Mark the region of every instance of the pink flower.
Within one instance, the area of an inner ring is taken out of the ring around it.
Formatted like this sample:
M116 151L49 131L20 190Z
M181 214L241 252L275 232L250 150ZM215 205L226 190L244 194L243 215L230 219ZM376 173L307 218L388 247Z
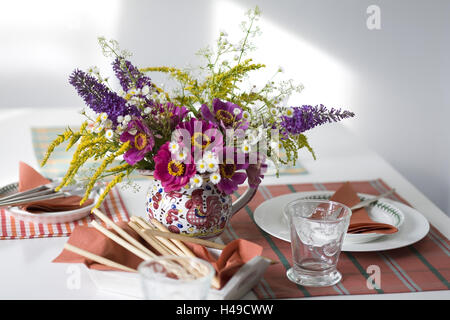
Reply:
M190 181L190 178L194 176L196 172L196 167L194 161L190 159L189 163L184 163L180 161L172 159L171 151L170 153L169 148L169 143L171 142L167 142L163 145L162 145L157 154L154 158L155 164L155 168L154 175L155 179L159 180L164 188L165 192L176 191L180 190L183 187ZM189 154L188 157L192 157Z
M224 102L217 98L214 98L212 103L213 113L206 104L203 104L200 109L203 117L206 120L220 124L224 128L233 128L238 129L245 130L249 127L248 121L242 118L242 108L236 104L234 104L231 102Z
M142 160L149 151L151 151L155 143L153 135L148 127L139 119L136 119L129 122L127 129L120 137L120 142L125 142L130 141L131 148L124 154L124 159L128 164L133 165Z
M265 162L265 156L258 153L257 155L258 159L256 164L249 164L247 168L246 167L246 171L248 178L248 182L249 186L253 188L257 188L261 182L264 177L264 175L263 175L267 170L267 165Z
M191 145L191 151L195 156L195 161L200 157L202 157L204 152L209 151L217 152L223 148L223 136L214 123L204 121L193 118L188 121L181 122L176 128L174 134L176 138L175 140L185 146ZM185 141L186 138L189 141Z
M238 170L243 170L248 168L248 164L245 160L244 163L240 163L239 158L235 149L230 147L223 148L223 163L219 165L219 170L221 179L217 186L220 190L226 194L230 194L237 190L239 185L245 182L247 177L246 173ZM226 151L232 151L235 159L227 159L226 155L231 153Z

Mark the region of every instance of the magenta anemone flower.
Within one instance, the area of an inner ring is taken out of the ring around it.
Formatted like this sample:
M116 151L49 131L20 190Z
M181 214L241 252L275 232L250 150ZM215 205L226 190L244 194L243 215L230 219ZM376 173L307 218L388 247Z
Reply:
M217 98L214 98L212 104L213 110L212 112L206 104L201 105L201 112L204 119L213 122L220 124L224 128L231 128L244 130L248 128L249 124L248 124L247 120L242 118L242 110L240 106L231 102L224 102Z
M165 192L176 191L180 190L183 187L190 181L190 178L194 176L196 172L196 167L194 161L191 159L190 163L186 163L173 159L170 151L169 150L169 143L171 142L167 142L163 145L162 145L157 154L154 158L155 164L154 178L160 181L165 191Z
M181 122L176 128L174 133L175 135L175 141L180 142L185 146L190 145L191 147L191 152L196 155L196 159L202 156L204 152L221 150L223 147L223 136L214 123L203 121L205 120L198 120L193 118L188 121ZM189 141L184 140L189 138Z
M153 135L148 127L139 119L134 119L136 120L132 120L128 123L127 130L121 134L120 139L121 142L125 142L129 141L131 147L124 155L124 159L128 164L133 165L142 160L149 151L151 151L155 143Z
M245 182L247 177L246 173L238 170L243 170L247 169L249 165L246 161L238 161L246 158L244 157L239 157L237 152L234 148L230 147L223 148L223 162L219 166L219 170L221 179L217 186L222 192L226 194L230 194L237 190L239 185ZM227 154L230 154L229 150L234 156L234 161L232 158L231 160L227 159Z

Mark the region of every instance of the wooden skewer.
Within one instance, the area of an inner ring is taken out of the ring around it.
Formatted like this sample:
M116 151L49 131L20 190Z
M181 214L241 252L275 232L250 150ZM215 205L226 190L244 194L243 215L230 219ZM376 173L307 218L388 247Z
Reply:
M139 227L142 223L144 226L139 234L145 239L144 236L150 236L147 232L153 229L153 226L147 223L144 219L137 217L131 217L132 222ZM176 244L179 249L175 255L181 256L196 257L194 253L179 240L172 240L172 242ZM218 289L220 288L220 281L217 275L215 275L212 280L211 284L213 288ZM162 229L169 233L169 230L165 226L158 222L158 223L154 224L155 228L157 226ZM156 237L151 236L156 240ZM167 240L164 237L163 240ZM185 248L185 250L182 249ZM190 266L185 266L188 267Z
M132 272L137 272L137 270L128 267L103 257L97 255L90 252L77 247L67 243L64 246L65 249L72 252L89 259L97 262L104 265L125 271Z
M145 229L143 229L136 223L132 221L131 221L127 224L135 231L148 243L158 252L162 255L173 255L173 253L164 247L151 235L145 233Z
M154 253L143 245L138 241L121 228L108 217L98 209L94 209L92 212L103 221L105 222L107 226L111 227L114 230L123 238L143 252L152 257L154 256Z
M179 234L161 231L159 230L154 230L146 229L145 232L154 236L159 236L167 239L171 239L180 240L180 241L194 243L202 245L206 247L222 250L227 246L225 245L206 240L187 236Z
M106 236L134 254L144 260L148 260L157 256L152 252L151 253L153 254L150 255L144 252L133 246L129 243L115 234L105 228L97 223L96 221L92 221L92 226L101 232Z
M178 234L172 233L163 225L158 221L156 219L152 219L151 222L153 224L161 231L161 233L151 230L146 230L154 234L158 233L158 237L159 236L171 239L175 244L181 243L184 247L184 245L181 241L191 242L196 243L203 245L207 247L216 248L222 250L227 246L206 240L185 236ZM269 264L277 264L280 262L261 256L263 258L271 262ZM189 251L191 250L186 247Z
M172 239L172 242L187 255L192 257L196 257L194 253L181 241L176 239ZM165 226L155 219L152 219L151 222L155 227L161 231L168 232L170 231L165 227Z
M173 243L177 245L185 254L189 256L196 257L194 253L181 241L176 239L171 239ZM152 219L151 222L155 227L161 231L169 233L170 232L165 226L155 219ZM215 275L212 280L212 285L214 288L219 289L220 287L220 280L217 275ZM148 231L150 230L145 230Z
M172 255L184 257L187 256L183 253L180 255L175 254L169 250L160 242L153 236L146 233L147 230L143 228L137 223L131 220L128 224L146 241L156 250L162 255ZM203 276L197 269L193 268L190 264L185 262L183 259L178 262L181 264L188 270L193 274L197 276Z
M154 237L160 242L165 245L165 247L171 251L174 255L184 255L184 252L175 245L174 243L167 239L162 237L156 236L158 237ZM146 229L148 229L152 230L156 228L154 227L148 223L142 218L140 217L133 216L129 219L134 222L138 224L141 228Z

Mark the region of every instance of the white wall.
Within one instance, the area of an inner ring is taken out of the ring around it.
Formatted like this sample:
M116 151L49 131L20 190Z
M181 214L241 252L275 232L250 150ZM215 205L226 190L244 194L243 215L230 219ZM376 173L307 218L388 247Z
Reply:
M261 22L263 34L258 44L257 59L275 68L281 65L288 71L283 76L298 79L305 85L305 92L291 99L290 104L315 103L345 107L354 111L358 117L344 123L355 132L402 173L445 212L449 213L450 156L449 139L450 94L446 87L449 83L450 65L448 54L450 50L450 1L441 0L428 1L424 0L369 1L365 0L300 0L296 1L282 0L206 0L174 1L112 0L108 1L0 0L0 108L43 107L82 107L82 101L67 82L68 75L76 66L83 69L96 64L104 74L111 74L109 61L101 55L95 38L100 35L116 39L134 54L133 60L138 66L165 65L183 66L195 62L194 52L213 40L219 29L227 29L230 36L243 18L243 11L258 4L264 13ZM366 9L373 3L381 8L381 30L368 30Z
M450 1L444 1L298 1L267 1L256 1L264 10L266 19L317 49L330 55L347 69L341 78L349 80L348 87L352 89L341 96L335 94L330 102L328 98L328 87L316 86L313 90L324 90L319 94L328 102L350 107L357 115L357 119L344 122L422 191L446 213L450 212L450 170L450 131L448 123L450 116L450 95L447 87L450 83ZM366 8L373 3L381 8L381 30L369 30L366 26ZM309 63L320 69L320 61L310 59ZM250 7L255 1L236 1ZM298 57L302 60L302 51L298 50ZM279 51L283 51L283 47L278 46ZM273 56L273 61L281 58Z

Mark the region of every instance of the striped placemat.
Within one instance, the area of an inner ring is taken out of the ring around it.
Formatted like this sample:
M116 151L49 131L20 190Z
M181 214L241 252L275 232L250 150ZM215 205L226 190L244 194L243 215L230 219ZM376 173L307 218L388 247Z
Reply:
M89 225L90 222L94 220L105 226L105 223L92 214L90 214L84 218L68 223L61 223L45 224L29 222L17 219L5 209L0 209L0 240L7 239L25 239L34 238L53 237L70 236L74 228L81 225ZM119 191L118 188L113 188L109 193L102 204L99 209L110 217L114 222L125 221L129 221L129 215Z
M426 237L419 242L403 248L378 252L342 252L338 264L338 270L343 274L343 280L335 286L317 288L300 286L293 283L286 278L286 271L292 266L292 257L290 243L273 237L262 230L254 223L253 212L263 201L283 194L295 192L323 190L337 190L342 183L318 183L310 184L267 186L260 187L254 199L234 217L222 236L222 240L226 243L236 238L243 238L261 245L264 249L262 255L280 262L269 267L260 283L253 290L259 299L264 299L343 295L415 292L450 289L450 241L432 226ZM391 189L381 180L351 182L355 189L359 192L377 195ZM374 272L379 271L379 287L372 282ZM396 194L393 199L407 204L405 200ZM240 189L235 197L244 191Z

